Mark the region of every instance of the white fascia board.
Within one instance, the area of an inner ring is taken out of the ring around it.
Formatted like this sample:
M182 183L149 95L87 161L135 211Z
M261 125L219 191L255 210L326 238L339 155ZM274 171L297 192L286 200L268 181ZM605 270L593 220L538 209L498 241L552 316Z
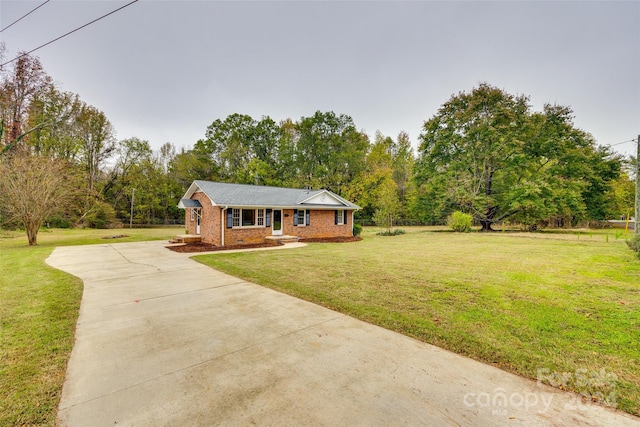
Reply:
M199 189L199 186L194 182L193 181L184 195L183 195L182 199L190 199L195 192Z
M199 188L195 182L192 182L192 183L187 190L180 200L185 199L190 199L191 197L196 191ZM178 204L178 208L185 209L184 205L183 207L181 200Z
M302 205L284 206L262 205L228 205L227 207L230 209L234 208L247 209L295 209L318 210L357 210L357 208L347 206L335 205L317 205L312 204L308 205Z
M207 196L207 197L210 201L212 206L217 206L217 205L205 191L197 185L198 184L194 181L190 186L186 193L185 194L182 198L190 199L193 195L194 194L198 192L201 192Z
M323 194L327 194L328 193L327 190L322 190L322 191L311 196L299 202L299 204L303 204L314 198L319 197Z
M330 192L327 192L330 194L335 198L342 202L345 206L349 206L351 205L356 207L352 207L349 209L357 210L361 209L360 207L350 202L338 195L334 193Z
M344 206L348 206L348 203L345 203L344 199L343 199L327 190L324 190L308 198L301 201L300 203L301 205L305 203L321 205L330 206L338 206L342 205ZM316 200L324 196L327 196L338 203L331 204L323 203L324 202L316 203L310 201Z

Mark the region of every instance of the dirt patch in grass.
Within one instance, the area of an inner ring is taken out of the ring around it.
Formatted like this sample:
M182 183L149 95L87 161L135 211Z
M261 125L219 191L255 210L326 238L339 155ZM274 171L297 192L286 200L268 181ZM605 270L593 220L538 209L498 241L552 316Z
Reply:
M362 238L358 236L351 236L349 237L343 237L321 238L312 238L300 239L299 242L310 243L342 243L362 241Z
M284 244L276 242L269 242L254 244L228 245L222 246L218 246L201 242L195 242L193 243L188 243L184 245L174 246L167 246L168 249L180 253L192 253L205 252L220 251L242 249L249 249L269 247L280 246Z

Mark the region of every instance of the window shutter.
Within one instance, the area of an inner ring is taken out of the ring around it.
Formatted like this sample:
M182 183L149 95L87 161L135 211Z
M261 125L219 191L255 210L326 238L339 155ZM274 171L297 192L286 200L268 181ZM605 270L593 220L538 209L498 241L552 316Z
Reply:
M233 210L229 208L227 210L227 219L226 228L232 228L233 224Z
M338 215L339 211L337 210L335 211L334 212L334 225L337 225L338 223Z
M306 217L305 222L306 220L306 225L309 226L310 224L310 210L306 210Z
M351 212L352 211L349 211L345 210L343 214L344 216L344 225L347 225L348 221L348 217Z
M298 213L297 209L294 209L293 214L293 225L296 226L298 225L297 220L297 211Z
M265 227L270 227L271 225L271 217L272 209L266 209L266 216L265 223Z

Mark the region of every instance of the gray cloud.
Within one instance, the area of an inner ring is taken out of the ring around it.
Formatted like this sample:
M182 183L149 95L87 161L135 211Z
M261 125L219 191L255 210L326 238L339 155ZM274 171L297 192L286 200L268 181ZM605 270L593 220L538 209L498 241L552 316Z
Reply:
M573 106L578 126L592 133L601 144L615 143L637 137L640 117L640 2L301 2L141 1L38 52L46 70L64 89L78 93L85 101L106 112L121 138L136 136L148 140L156 147L168 140L179 146L192 146L212 120L237 112L259 117L266 114L277 120L311 115L316 110L330 110L351 115L358 126L372 135L377 130L394 137L401 130L408 131L415 144L422 122L431 117L450 96L485 81L514 93L528 94L535 109L547 102ZM25 20L0 35L11 52L30 49L127 2L52 1ZM4 1L0 2L0 24L4 26L40 2ZM622 152L633 152L631 143L615 147Z

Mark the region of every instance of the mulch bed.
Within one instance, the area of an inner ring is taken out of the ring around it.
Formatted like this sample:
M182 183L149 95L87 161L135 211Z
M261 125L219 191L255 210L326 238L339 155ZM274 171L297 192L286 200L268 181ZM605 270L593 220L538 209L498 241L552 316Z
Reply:
M273 242L269 242L254 244L228 245L224 246L217 246L200 242L195 243L188 243L184 245L174 246L167 246L167 248L173 251L181 253L193 253L202 252L221 251L237 249L249 249L279 246L283 245L283 243ZM298 240L305 243L341 243L362 241L362 238L358 236L353 236L351 237L317 238L303 239Z
M273 242L269 242L254 244L230 245L222 246L218 246L200 242L188 243L184 245L176 246L167 246L167 248L173 251L183 253L201 252L220 251L239 249L248 249L270 247L284 245L281 243Z

